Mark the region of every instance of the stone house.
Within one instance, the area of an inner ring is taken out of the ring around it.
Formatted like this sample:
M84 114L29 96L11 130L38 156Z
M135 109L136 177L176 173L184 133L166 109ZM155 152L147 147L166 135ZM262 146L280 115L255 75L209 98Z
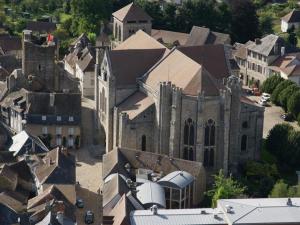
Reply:
M202 46L179 47L169 50L163 47L154 49L130 49L106 51L102 63L96 62L96 74L97 78L96 99L97 123L106 137L106 148L107 152L116 147L137 149L143 151L148 151L188 160L202 162L208 173L215 172L220 169L231 170L244 160L259 158L262 135L264 109L242 95L241 85L238 77L232 76L228 55L224 45L206 45ZM119 46L127 45L131 38ZM151 41L144 37L143 40ZM157 43L153 38L152 42Z
M273 75L278 75L285 79L291 80L292 81L299 85L300 85L300 57L299 53L290 53L282 56L277 59L269 66L270 74Z
M244 85L248 85L253 84L259 87L271 74L269 67L279 56L283 56L285 53L285 48L283 39L275 35L271 34L266 36L261 39L255 39L255 41L249 41L243 45L238 43L235 45L236 49L233 54L240 68L240 78L243 82Z
M76 64L76 70L75 74L78 79L79 79L80 83L80 87L82 96L94 98L95 78L94 74L95 66L95 48L89 47L89 46L82 50L82 51L81 55L78 60Z
M293 28L298 29L300 25L300 10L294 9L292 11L283 17L281 19L281 31L283 32L287 32L290 28L295 27Z

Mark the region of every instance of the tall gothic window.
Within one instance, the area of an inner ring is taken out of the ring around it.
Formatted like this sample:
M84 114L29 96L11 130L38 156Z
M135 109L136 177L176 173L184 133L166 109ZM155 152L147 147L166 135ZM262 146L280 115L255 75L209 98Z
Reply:
M142 151L146 151L146 136L144 135L142 135L142 139L141 148Z
M209 168L207 167L212 167L214 166L214 162L215 148L216 148L215 143L215 122L211 119L209 119L205 125L204 145L204 162L203 160L204 167Z
M241 141L241 151L246 151L247 149L247 135L243 135Z
M184 130L184 146L183 157L184 159L194 161L195 159L195 150L194 152L195 146L194 148L195 140L195 132L194 123L191 118L189 118L185 121Z

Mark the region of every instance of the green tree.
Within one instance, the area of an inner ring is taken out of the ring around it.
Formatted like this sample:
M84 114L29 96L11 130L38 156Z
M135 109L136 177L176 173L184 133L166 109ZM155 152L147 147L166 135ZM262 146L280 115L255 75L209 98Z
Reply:
M223 199L222 198L226 199L231 198L236 198L240 197L244 194L245 190L245 186L244 188L238 181L234 180L231 176L227 178L224 174L222 170L220 170L218 174L214 176L214 184L212 189L207 192L207 195L211 197L212 199L212 207L216 207L218 198L219 199Z
M272 17L266 14L262 14L261 16L260 14L259 21L259 28L261 35L265 35L267 34L274 33L272 26L273 27L272 21L273 21Z
M286 153L286 149L289 149L290 147L289 137L290 133L294 130L292 126L288 124L284 123L285 124L278 124L276 125L270 130L268 135L266 139L266 149L274 155L277 159L281 159L285 158L284 155Z
M259 30L259 23L258 18L256 13L256 9L252 1L250 0L232 0L231 3L232 19L231 30L231 34L234 40L243 43L247 42L248 40L252 40L256 38L258 36Z
M296 47L297 45L297 41L298 43L297 37L295 32L290 32L288 35L288 39L287 37L288 42L291 46Z
M270 197L273 198L291 197L300 197L300 185L292 186L290 186L283 181L284 180L279 180L274 186L270 194Z
M286 112L287 110L287 103L288 99L292 96L292 94L299 90L299 86L297 84L293 83L294 84L290 85L287 87L281 92L280 91L279 100L279 104L283 107Z
M255 197L267 197L276 181L278 179L279 175L277 168L275 164L270 164L262 162L250 161L249 161L244 165L242 167L242 176L241 181L247 188L246 192L248 196Z
M274 186L270 194L270 197L275 198L284 197L288 197L288 186L283 180L279 180Z
M277 86L277 85L283 81L284 81L284 79L278 75L274 75L268 78L263 82L262 87L261 86L262 91L267 93L272 94L274 90Z
M300 90L297 91L293 93L292 94L288 99L287 106L288 112L289 112L294 116L292 117L297 118L300 111Z
M281 104L279 102L279 97L281 92L290 85L294 84L295 83L289 80L285 80L281 82L276 86L276 87L272 93L271 97L271 101L277 105Z

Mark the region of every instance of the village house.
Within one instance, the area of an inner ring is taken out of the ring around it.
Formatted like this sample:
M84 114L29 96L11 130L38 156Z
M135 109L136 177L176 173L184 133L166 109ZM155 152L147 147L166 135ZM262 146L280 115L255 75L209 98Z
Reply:
M281 56L285 56L285 51L284 40L278 36L271 34L260 39L258 38L253 41L248 41L247 43L243 44L236 43L235 46L236 48L233 54L240 68L240 78L243 82L244 85L254 85L259 88L263 82L272 74L269 68L276 59Z
M300 25L300 10L294 9L292 11L283 17L281 19L281 30L282 32L286 32L293 27L296 29L298 29Z

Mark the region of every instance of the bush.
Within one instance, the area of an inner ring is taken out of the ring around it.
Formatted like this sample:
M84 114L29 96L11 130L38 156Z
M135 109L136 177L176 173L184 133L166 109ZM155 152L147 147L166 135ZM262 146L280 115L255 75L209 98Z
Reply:
M288 98L287 107L288 112L292 114L295 119L296 117L299 122L298 117L298 115L300 111L300 90L299 90L295 92L290 96L292 97Z
M290 85L295 84L295 83L289 80L285 80L281 82L276 86L276 87L272 93L271 98L271 100L274 104L279 105L280 105L279 101L279 97L282 91Z
M294 84L290 85L284 89L284 90L280 92L279 97L279 101L280 105L284 108L285 111L287 111L287 103L288 99L292 96L292 94L299 90L299 88L297 84L293 83Z
M261 90L262 88L262 92L266 92L267 93L272 94L274 90L277 86L277 85L283 81L284 81L284 79L278 75L274 75L266 79L262 85Z
M300 197L300 185L292 186L290 186L283 181L284 180L279 180L274 186L270 194L270 197L273 198L293 197Z

